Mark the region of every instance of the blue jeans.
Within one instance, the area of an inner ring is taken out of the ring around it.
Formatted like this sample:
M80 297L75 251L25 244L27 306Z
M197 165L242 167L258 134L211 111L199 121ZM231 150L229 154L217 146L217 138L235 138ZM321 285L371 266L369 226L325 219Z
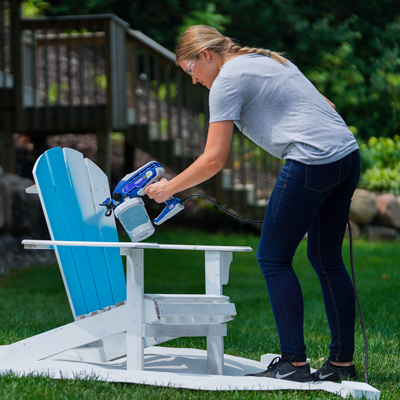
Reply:
M267 208L257 253L257 259L266 281L272 309L279 334L282 358L290 362L306 361L306 347L304 343L303 327L304 311L302 291L292 265L292 259L301 240L308 232L308 258L318 277L321 286L331 337L329 360L341 362L352 361L354 349L355 301L353 286L342 257L342 245L349 214L351 199L358 182L360 173L360 160L359 151L357 150L337 162L321 165L307 165L291 160L287 160L277 181Z

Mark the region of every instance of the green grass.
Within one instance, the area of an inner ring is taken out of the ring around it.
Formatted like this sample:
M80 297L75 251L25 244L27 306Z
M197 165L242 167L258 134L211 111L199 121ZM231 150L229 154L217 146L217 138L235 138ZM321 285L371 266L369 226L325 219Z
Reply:
M369 341L369 383L381 391L381 399L400 399L400 369L399 365L400 331L400 272L399 265L400 243L371 243L359 240L354 243L354 254L358 292ZM24 270L15 270L0 279L0 345L8 344L73 321L57 265L45 266L34 266ZM18 378L10 373L0 376L0 399L7 399L237 399L338 399L337 396L323 392L209 392L104 382L99 381L94 378L85 380L53 380L48 377L29 377ZM259 360L263 353L279 353L279 341L268 299L265 283L256 261L254 253L235 253L230 272L230 280L224 291L236 305L238 315L228 325L228 335L225 340L225 353ZM184 251L146 250L145 292L200 293L204 292L204 254ZM312 367L318 367L324 362L328 353L329 335L319 283L306 257L306 241L302 241L295 256L294 265L303 289L305 308L305 338ZM247 233L231 235L224 233L208 233L174 229L170 232L159 229L148 241L163 243L202 244L217 245L249 245L257 249L258 237ZM357 319L355 364L359 374L359 380L363 380L364 356L364 344L360 325ZM201 338L185 338L170 342L169 346L205 348L205 340ZM344 255L348 265L349 244L344 242Z

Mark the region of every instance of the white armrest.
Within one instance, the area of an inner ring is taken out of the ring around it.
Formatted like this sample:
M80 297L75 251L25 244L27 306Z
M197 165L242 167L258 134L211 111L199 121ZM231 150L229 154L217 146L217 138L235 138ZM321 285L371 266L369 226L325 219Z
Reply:
M243 247L237 246L217 246L195 245L174 245L140 242L100 242L78 241L66 241L44 240L27 240L29 239L21 241L25 248L30 249L54 249L54 246L92 247L108 247L121 248L121 254L125 254L126 249L164 249L185 250L208 251L235 252L251 252L252 248L247 246Z
M25 189L26 193L31 194L38 194L37 188L36 185L33 185Z

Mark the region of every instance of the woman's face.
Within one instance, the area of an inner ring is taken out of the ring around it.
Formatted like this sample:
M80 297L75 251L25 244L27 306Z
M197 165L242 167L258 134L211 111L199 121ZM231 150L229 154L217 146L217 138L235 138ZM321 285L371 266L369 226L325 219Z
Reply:
M197 57L191 60L184 60L179 63L180 67L192 77L193 84L199 83L206 87L210 89L216 77L218 76L220 68L217 65L215 57L211 57L210 51L206 50L201 52Z

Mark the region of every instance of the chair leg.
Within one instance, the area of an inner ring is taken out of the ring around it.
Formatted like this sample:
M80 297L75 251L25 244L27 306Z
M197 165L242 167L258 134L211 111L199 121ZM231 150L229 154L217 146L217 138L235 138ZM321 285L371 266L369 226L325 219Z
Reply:
M127 355L127 370L144 370L144 339L142 338L143 308L143 295L144 297L143 280L144 269L143 262L143 249L128 249L125 251L127 258L126 266L127 274Z
M221 336L207 336L207 373L210 375L223 375L224 359L224 338Z

